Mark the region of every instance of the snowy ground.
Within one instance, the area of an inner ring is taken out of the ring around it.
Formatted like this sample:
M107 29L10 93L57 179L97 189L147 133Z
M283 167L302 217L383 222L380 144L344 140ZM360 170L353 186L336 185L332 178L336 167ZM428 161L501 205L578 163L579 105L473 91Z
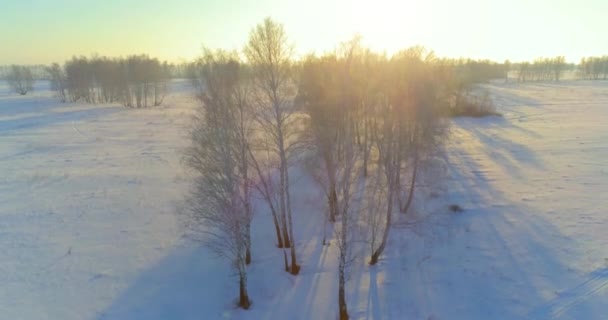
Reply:
M243 312L232 307L238 289L226 262L216 259L205 249L182 238L176 210L189 181L180 164L180 152L186 143L186 130L194 103L183 84L173 84L176 89L162 108L134 110L121 107L57 103L42 83L33 96L15 96L0 82L0 318L27 319L335 319L337 295L335 245L322 246L319 224L323 202L306 176L295 172L294 195L295 232L303 272L295 278L281 271L281 252L273 246L273 231L267 228L270 220L262 205L253 227L253 259L249 280L253 309ZM608 83L578 81L556 84L496 84L487 86L504 117L454 120L445 160L447 175L438 196L416 198L417 214L430 217L414 225L393 228L384 259L374 268L367 267L364 257L355 262L348 286L350 315L356 319L599 319L608 315L608 214L604 208L608 194ZM447 210L449 204L460 204L466 211L455 214Z

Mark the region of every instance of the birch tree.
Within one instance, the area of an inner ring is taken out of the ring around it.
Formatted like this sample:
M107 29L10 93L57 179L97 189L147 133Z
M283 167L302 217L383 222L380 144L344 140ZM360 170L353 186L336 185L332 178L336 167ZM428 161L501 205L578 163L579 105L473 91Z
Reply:
M323 172L315 173L316 179L324 190L328 205L328 220L333 223L339 213L338 207L337 180L338 143L344 127L343 116L339 103L341 90L338 79L338 61L335 55L330 55L320 58L310 57L305 62L302 69L298 93L298 103L308 116L308 135L313 151L321 166Z
M309 57L302 68L297 102L308 115L308 131L313 153L321 165L318 173L313 172L324 190L327 198L329 222L339 222L334 229L334 233L339 252L338 263L338 303L340 319L349 319L346 300L346 286L348 267L352 259L353 225L357 222L353 204L353 191L357 175L355 170L358 152L356 147L355 120L356 109L353 105L352 97L358 94L352 90L358 90L353 84L352 64L353 60L353 42L345 44L340 48L339 55L327 55L321 58Z
M186 162L196 175L188 201L189 223L206 235L205 241L216 253L232 262L239 279L239 306L245 309L249 308L250 302L247 290L247 264L251 261L250 249L251 245L250 228L253 210L251 200L251 186L249 174L249 147L247 138L250 134L250 117L248 113L248 102L246 92L242 87L242 71L236 55L220 51L216 52L207 51L201 60L199 74L200 80L204 85L204 89L197 92L202 107L196 119L192 134L192 144L186 152Z
M245 47L244 52L251 67L254 90L255 117L265 139L270 142L266 146L278 157L279 176L278 199L282 226L283 242L284 247L289 247L291 256L290 273L298 275L299 269L296 254L289 184L289 160L296 134L295 114L294 109L295 86L292 76L292 48L289 44L283 26L266 17L263 22L252 29L249 36L249 41Z
M373 265L377 263L386 246L390 230L393 212L394 198L398 191L399 182L398 173L400 165L398 149L399 139L397 132L397 123L391 106L386 98L381 98L380 106L381 124L377 137L375 138L377 147L378 157L378 169L382 171L386 189L384 192L385 212L382 229L380 241L377 246L372 246L371 251L370 264Z

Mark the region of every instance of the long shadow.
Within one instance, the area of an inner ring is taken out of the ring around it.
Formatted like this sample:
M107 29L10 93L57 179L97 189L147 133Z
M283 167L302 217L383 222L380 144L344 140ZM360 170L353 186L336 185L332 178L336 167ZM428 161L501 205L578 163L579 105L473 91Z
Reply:
M432 319L436 318L507 319L524 318L534 310L552 301L547 292L571 286L573 276L564 263L563 257L556 249L564 240L556 236L560 233L551 223L531 213L534 209L510 201L488 180L472 171L479 169L478 165L469 161L451 167L451 187L453 199L469 200L461 204L467 211L458 215L444 215L450 232L443 230L438 243L428 251L410 252L408 258L392 257L403 261L396 267L375 269L386 263L382 263L359 276L370 276L366 312L361 314L352 304L353 314L368 319L391 318L409 318ZM316 239L298 242L302 272L296 278L283 272L281 250L272 247L272 229L267 233L261 232L263 238L255 239L254 261L250 269L250 295L253 300L252 310L246 311L237 310L233 303L237 293L236 278L231 278L227 262L215 259L206 249L189 246L178 247L166 257L138 276L135 280L97 319L105 319L280 319L329 319L334 318L337 282L334 273L327 269L328 258L335 256L334 248L321 246ZM300 211L295 215L301 218L296 223L298 234L301 238L314 233L318 223ZM410 313L392 312L386 309L383 299L395 300L403 310L420 308ZM304 192L295 199L294 209L301 211L314 195ZM403 230L394 229L389 247L399 246ZM386 282L379 283L380 273L391 282L388 288ZM584 314L593 314L591 309Z
M466 140L454 145L449 155L449 195L442 211L436 212L433 223L442 222L430 228L427 224L416 227L431 229L423 238L436 238L428 249L421 242L426 241L407 234L404 244L399 237L403 230L394 229L391 245L406 246L407 259L400 259L401 268L386 268L382 270L391 287L379 288L387 294L396 297L389 300L400 301L403 307L386 311L393 315L419 319L519 319L524 318L545 319L547 314L568 314L570 299L559 299L560 295L568 296L571 291L581 291L576 285L588 277L570 267L582 254L572 254L574 244L556 225L531 204L522 202L515 195L517 190L508 190L526 181L522 168L545 170L545 166L534 150L519 142L506 139L510 125L504 120L488 121L484 119L458 119L457 123L465 133L458 137ZM597 316L598 305L577 301L576 314ZM464 213L450 213L446 206L454 202L465 208ZM608 285L593 279L585 292L590 292ZM590 274L591 279L599 278Z
M521 126L515 123L520 117L525 117L525 114L518 115L520 116L510 118L503 116L493 116L482 118L462 118L456 119L456 123L473 123L477 127L485 129L491 129L505 131L511 130L515 130L521 133L525 136L529 138L542 138L542 136L537 132Z
M528 96L521 95L521 93L531 90L533 88L522 86L518 86L516 87L518 91L517 93L511 91L512 86L497 86L494 85L485 87L491 91L491 97L495 104L502 108L506 107L507 108L527 106L532 107L537 107L542 105L541 101L535 98Z
M428 250L413 251L421 240L415 237L404 237L412 251L392 249L403 244L405 229L392 229L387 258L353 281L356 288L365 283L362 277L370 276L365 318L426 319L516 319L562 311L569 305L555 300L565 288L570 288L581 278L568 268L567 261L579 257L567 256L558 248L568 246L568 240L552 222L534 213L534 208L509 198L493 178L491 168L470 158L466 159L468 150L455 150L450 167L450 199L464 207L465 211L459 214L441 212L441 218L447 223L433 229L436 240ZM320 244L318 215L323 198L311 191L316 189L309 180L296 178L299 193L294 193L294 224L302 271L296 278L282 271L282 251L273 246L273 233L267 213L261 213L255 218L254 261L250 269L250 295L254 302L251 311L241 311L234 308L233 302L237 292L236 279L230 278L229 263L214 258L206 249L194 247L179 247L149 269L142 272L98 319L229 319L237 317L251 319L335 319L337 295L337 281L334 270L327 269L334 265L335 243L328 247ZM470 132L478 141L482 150L498 149L507 154L514 168L520 164L542 169L543 165L532 150L515 142L489 135L481 128ZM594 316L591 306L578 304L580 314ZM384 300L392 300L404 313L392 312ZM499 121L489 123L490 128L503 126ZM356 307L349 306L356 315ZM493 157L482 151L482 156Z
M483 130L478 128L473 127L468 130L482 143L488 147L485 150L486 152L499 151L509 155L514 161L516 165L522 165L531 166L540 169L544 169L543 163L538 158L535 151L525 145L509 139L505 139L502 134L507 132L503 129L491 134L486 133L487 130ZM498 160L497 163L501 163Z
M13 116L25 113L27 114L48 112L54 108L67 105L50 96L15 96L1 97L0 95L0 117Z
M497 123L492 121L482 121L486 119L456 119L455 124L464 136L459 136L458 138L465 141L458 142L472 145L476 145L479 147L477 151L481 151L491 159L494 163L503 167L514 176L522 178L520 170L523 168L533 168L539 170L545 170L543 162L538 156L536 152L526 145L505 137L514 126L510 125L508 121L502 121Z
M299 275L293 276L283 270L283 250L276 248L271 219L263 204L256 204L258 214L252 225L252 254L253 260L248 269L248 291L253 304L250 310L244 311L235 307L235 301L238 294L237 278L233 275L228 261L217 258L204 247L188 246L177 247L163 259L138 275L123 293L119 295L98 319L235 319L329 319L334 317L337 304L337 281L336 270L329 268L335 266L336 243L324 247L321 243L320 221L315 216L323 217L322 213L312 212L320 202L315 188L310 188L310 179L302 178L298 180L299 192L293 196L294 226L301 271Z
M221 319L230 315L220 310L226 309L230 311L230 305L236 295L228 291L231 287L226 285L230 278L230 272L223 261L215 259L208 250L192 245L179 247L149 269L140 274L134 282L104 311L99 315L98 319L145 319L149 320L174 319Z
M540 319L559 318L572 309L576 309L576 314L582 319L592 319L597 316L600 310L594 310L585 305L580 305L587 300L595 298L604 302L608 294L608 271L608 267L603 267L589 273L584 280L572 287L562 291L555 298L540 306L532 310L529 314L529 319ZM605 293L604 297L596 296L603 292ZM597 305L604 305L598 301Z
M289 281L274 287L276 294L262 306L251 315L251 319L282 319L286 317L290 319L323 319L332 318L336 315L338 279L332 267L336 266L337 248L336 243L331 242L327 245L322 246L322 229L325 206L325 200L314 183L307 174L300 170L294 170L291 174L299 192L293 194L292 205L296 240L301 267L299 275L295 276L288 275L282 271L269 270L268 278L276 278L275 272L279 272L279 277L287 277ZM329 240L333 237L331 224L327 227L327 239Z
M50 110L44 114L16 119L6 120L0 121L0 134L15 133L22 130L26 130L34 128L38 128L72 121L81 120L87 118L95 118L101 116L117 112L121 109L116 106L101 106L93 109L54 112Z
M366 307L367 311L365 319L382 319L382 306L380 302L379 292L378 287L378 271L374 268L370 268L369 273L369 290L367 303Z
M566 262L577 257L566 255L560 248L568 247L569 241L552 222L535 213L535 209L506 196L502 190L496 187L501 185L491 167L484 167L488 162L477 162L470 158L463 157L469 150L460 153L456 151L452 155L456 158L450 168L450 182L451 198L467 209L463 214L446 216L451 232L445 234L444 245L449 249L440 251L453 257L453 253L457 253L458 261L450 261L450 257L438 257L434 264L432 258L422 277L427 282L453 283L453 287L441 286L441 292L437 291L433 301L426 301L431 305L442 302L447 305L462 306L461 310L454 310L469 318L479 317L497 319L526 318L530 311L547 301L548 292L556 292L576 281L577 276ZM486 139L481 137L481 148L501 148L502 140ZM525 159L534 158L532 150L527 150ZM450 263L452 267L446 268L442 265ZM484 135L478 131L477 136ZM579 306L584 309L590 306Z

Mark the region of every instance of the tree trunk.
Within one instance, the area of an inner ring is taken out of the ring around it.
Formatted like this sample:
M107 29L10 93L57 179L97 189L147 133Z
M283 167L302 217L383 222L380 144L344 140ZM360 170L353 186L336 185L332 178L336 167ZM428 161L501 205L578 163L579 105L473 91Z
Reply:
M154 88L154 104L155 106L159 106L161 102L160 101L160 94L159 90L160 90L158 82L156 82Z
M383 234L382 240L379 246L373 253L370 260L370 265L375 265L378 261L379 257L382 253L385 248L389 233L390 229L392 213L392 206L394 189L392 190L393 186L389 186L389 192L387 204L386 221L385 228Z
M251 226L251 220L249 220L246 224L246 233L245 235L246 239L245 247L246 245L245 252L245 264L248 265L250 264L252 259L251 256L251 229L250 224ZM250 219L251 215L249 218Z
M297 263L295 247L296 246L292 244L291 251L291 261L290 272L292 275L296 275L299 273L300 267Z
M329 184L327 194L326 194L328 202L329 212L329 221L333 223L336 221L336 216L339 216L337 200L336 183L336 171L335 167L332 147L326 144L322 149L323 154L322 158L325 164L326 173L328 180Z
M294 247L295 246L292 246L291 251L291 260L290 273L293 275L295 275L299 274L300 267L297 263L296 254Z
M287 223L285 218L284 218L282 223L283 237L283 248L287 248L291 247L291 243L290 238L288 232Z
M358 147L361 147L362 142L361 144L360 130L359 123L358 121L354 121L354 127L356 134L356 142Z
M366 118L364 121L364 133L363 154L363 176L365 179L368 175L368 166L369 150L368 146L369 142L368 129L368 121Z
M280 193L280 201L282 221L283 237L283 244L285 248L291 247L290 234L289 236L287 221L285 194L286 183L284 182L285 178L284 175L286 174L283 172L281 172ZM280 171L283 171L282 167Z
M411 182L407 200L405 205L401 208L401 213L407 213L408 210L412 202L414 193L416 180L418 164L418 156L416 152L415 156L414 165Z
M249 265L251 262L251 253L250 244L248 243L246 250L246 254L245 261L246 265Z
M328 193L329 211L329 221L333 223L334 222L336 221L336 217L338 214L338 207L337 198L336 187L334 183L333 182L330 186L329 195Z
M250 148L247 148L249 156L254 167L259 177L261 184L260 192L269 206L273 220L274 225L277 238L277 245L279 249L284 247L283 239L281 235L281 229L279 221L277 212L272 200L271 192L265 177L262 172L257 161L254 156Z
M148 105L148 85L146 82L144 85L144 105L142 106L147 107Z
M285 195L287 210L287 214L289 230L289 234L291 235L291 244L290 248L291 254L291 267L290 274L296 275L299 273L300 267L297 263L296 255L295 244L293 233L293 225L291 208L290 197L289 188L288 190L289 182L289 178L288 173L286 168L285 173L285 180L286 186L285 191ZM284 159L284 160L286 164L286 159Z
M349 246L347 234L349 230L348 227L348 219L349 199L350 197L349 192L350 184L347 179L342 188L344 202L342 207L341 228L339 248L340 249L339 264L339 293L338 291L339 299L339 316L340 320L348 320L348 315L345 295L346 275L346 268ZM350 172L350 169L345 169L346 172ZM353 148L349 146L348 149Z
M283 248L284 246L281 235L281 233L279 225L277 218L276 213L274 213L272 214L273 218L273 222L275 227L275 231L277 239L277 247L279 248Z
M344 267L341 262L339 273L339 291L338 296L339 294L339 319L342 320L347 320L349 319L345 295L345 274Z
M243 308L244 309L248 309L250 306L250 302L247 291L246 282L246 276L241 274L239 278L239 307Z
M280 169L279 204L283 230L284 247L291 247L291 243L289 234L292 232L288 232L287 219L288 204L287 203L288 176L287 169L287 162L283 142L282 130L279 130L278 137L279 143Z

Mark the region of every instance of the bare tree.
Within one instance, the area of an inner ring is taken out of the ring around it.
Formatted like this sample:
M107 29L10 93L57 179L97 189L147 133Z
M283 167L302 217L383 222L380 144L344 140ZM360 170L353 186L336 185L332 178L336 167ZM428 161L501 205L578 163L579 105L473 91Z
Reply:
M373 53L368 49L363 54L361 68L356 75L361 86L361 111L358 117L362 127L362 142L359 146L363 153L362 158L362 171L363 177L368 177L368 168L370 161L371 153L374 143L374 137L376 136L377 124L375 117L378 97L378 92L381 92L382 76L382 64L387 57Z
M291 257L290 273L298 275L299 269L297 262L293 226L289 184L289 157L296 134L295 115L294 109L295 86L292 77L292 47L288 44L288 40L282 25L275 22L267 17L263 23L256 26L250 33L248 43L245 48L244 52L252 69L252 76L255 89L256 121L264 134L264 138L272 142L266 145L276 154L279 160L279 212L281 217L283 236L283 246L290 247Z
M82 57L74 57L65 63L65 68L61 73L56 64L47 70L51 73L52 84L59 84L59 75L63 73L66 96L72 101L83 100L88 103L110 103L118 101L122 102L125 107L147 107L151 105L157 106L161 104L167 92L167 83L170 76L170 67L166 62L161 64L158 59L149 57L145 55L133 55L126 58L111 59L106 57L94 56L90 58Z
M200 76L206 90L198 91L198 96L202 103L202 107L196 120L192 133L192 144L186 153L187 165L197 173L188 203L189 218L192 225L203 230L207 235L207 243L216 253L232 261L239 277L239 306L245 309L249 308L250 303L247 291L247 271L246 266L250 261L250 247L251 243L250 228L252 218L251 185L248 171L249 165L249 147L247 138L250 133L250 117L248 107L247 92L243 90L241 68L236 55L220 51L216 52L206 51L201 63Z
M400 165L400 156L398 151L399 137L397 133L397 123L392 111L392 106L388 103L387 99L382 99L380 107L380 113L382 116L381 123L381 127L376 138L378 155L378 165L384 176L386 183L385 199L386 207L381 239L377 247L373 247L369 264L373 265L377 263L386 246L391 224L393 211L394 197L398 193L399 179L398 173Z
M336 232L336 236L339 252L339 262L338 269L339 283L338 292L339 314L341 320L345 320L349 319L345 290L347 277L347 269L352 259L352 251L353 237L352 226L355 222L355 218L352 206L353 192L353 185L356 180L356 174L353 174L357 157L354 151L353 142L346 140L344 151L344 159L340 167L339 174L339 189L341 194L339 198L340 216L340 225Z
M424 79L419 79L422 86L420 89L421 98L413 110L415 114L410 114L411 119L407 143L408 147L404 162L405 166L410 168L411 172L409 184L409 189L405 192L404 199L400 197L399 201L400 205L400 211L407 214L413 200L420 168L420 164L425 161L430 157L441 147L446 133L446 129L444 121L440 115L437 107L437 103L434 98L434 85L431 83L424 84ZM426 170L434 170L435 168L430 167Z
M396 161L400 164L397 167L397 187L400 193L404 190L404 197L398 196L400 211L406 213L411 205L414 195L419 168L419 164L429 152L434 150L442 140L444 132L439 99L442 95L439 91L443 86L442 68L435 66L436 60L432 52L428 53L424 48L415 47L406 50L394 56L390 62L390 71L388 75L391 84L387 91L389 107L396 125L394 134L398 135L395 151L397 155ZM403 180L407 176L403 174L408 170L412 171L408 181ZM402 187L409 185L409 190Z
M518 81L522 82L531 81L541 81L552 80L559 81L563 73L566 69L567 65L563 56L558 56L553 58L546 58L542 57L535 59L532 63L528 62L523 62L519 63L518 74Z
M297 102L308 115L308 138L315 154L322 164L323 174L314 174L325 191L329 210L328 218L330 222L335 222L338 215L337 177L338 145L344 130L344 115L340 103L341 95L343 88L340 87L339 80L336 76L339 72L338 67L338 61L336 56L327 56L320 59L311 57L304 63L301 73Z
M170 76L170 68L166 60L163 64L157 63L153 65L151 72L151 80L153 84L153 93L154 101L153 105L157 106L161 105L168 91L168 80Z
M56 91L59 97L62 102L67 102L67 94L66 79L65 74L63 70L59 64L55 63L50 66L46 68L46 73L47 72L50 78L50 84L52 90Z
M337 169L336 174L339 194L337 206L339 211L340 221L340 226L336 230L336 236L339 252L339 263L338 268L339 284L338 289L339 319L344 320L349 319L345 290L348 273L348 268L353 259L353 228L357 218L353 202L355 196L357 179L358 175L355 169L359 158L359 154L355 148L356 140L354 133L354 122L348 118L353 114L348 110L343 109L344 121L345 126L339 142L342 154L338 156Z
M8 73L7 78L9 85L13 91L21 95L26 95L28 92L33 90L33 83L34 81L32 72L29 67L16 65L12 65Z
M554 75L554 79L555 81L559 81L566 67L565 57L563 56L558 56L554 58L553 58L551 62Z
M283 236L281 235L282 215L277 211L279 207L277 198L276 185L273 175L272 166L267 156L266 161L259 161L250 148L249 151L252 165L258 177L258 182L253 184L254 188L258 191L270 209L277 239L277 247L282 248L286 247L283 241ZM269 148L263 148L259 151L258 156L264 152L268 153ZM285 267L287 271L288 269L287 263Z
M374 165L370 167L371 174L366 180L363 208L365 212L365 221L368 235L367 242L369 246L370 253L370 257L372 256L378 247L383 235L385 226L386 226L383 222L386 217L386 208L385 210L388 188L384 174L380 165Z
M531 67L529 62L522 62L518 64L518 82L526 82L530 78L529 76Z
M340 319L349 319L345 291L347 276L347 268L351 260L352 233L351 228L355 221L352 203L354 183L357 177L355 168L357 160L355 125L354 115L358 109L352 106L353 98L359 89L352 85L353 81L352 67L354 52L353 42L342 45L339 56L329 55L319 59L311 57L305 62L301 72L298 103L308 115L308 138L314 154L323 169L311 170L325 192L328 201L329 221L336 222L336 218L340 217L338 226L334 229L339 251L339 261L338 270L339 280L338 293L339 315Z

